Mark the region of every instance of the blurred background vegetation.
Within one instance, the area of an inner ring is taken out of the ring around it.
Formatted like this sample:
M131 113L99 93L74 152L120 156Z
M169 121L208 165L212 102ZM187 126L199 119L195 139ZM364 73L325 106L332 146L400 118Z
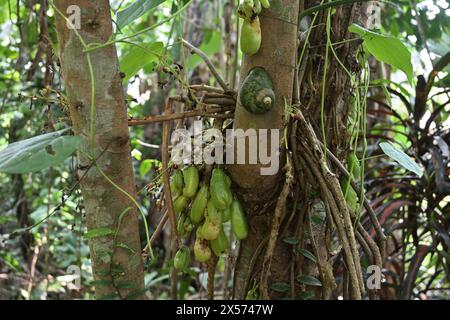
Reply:
M417 97L418 83L431 72L435 63L448 53L450 41L450 5L446 0L403 0L381 2L381 24L376 31L402 40L412 54L415 82L409 84L404 73L371 59L371 89L368 99L368 141L365 185L368 197L374 205L386 231L397 235L389 247L390 258L385 270L384 299L404 298L405 286L410 286L412 298L450 299L450 243L449 170L448 166L450 78L450 64L442 69L428 97L430 107L418 114L419 128L412 120L408 109ZM84 208L77 184L76 161L72 156L63 165L32 174L0 174L0 299L93 299L92 276L84 223ZM180 35L207 54L228 82L236 88L238 70L231 68L236 63L239 67L240 53L236 48L236 1L222 0L194 0L178 18L169 19L186 1L165 1L126 24L120 18L120 13L135 2L130 0L111 0L112 14L118 33L131 34L165 20L160 26L129 40L147 50L126 42L117 45L122 72L136 75L125 80L129 118L162 113L165 98L179 89L179 83L213 83L214 79L203 61L182 48L179 41ZM16 141L70 126L66 107L60 94L63 90L56 51L55 13L45 0L0 0L0 149ZM161 124L130 128L132 153L140 204L146 214L152 232L161 216L159 193L154 191L152 183L160 167ZM158 258L147 266L145 279L151 298L167 299L170 291L169 270L172 262L164 256L169 244L163 233L154 247ZM420 179L411 175L379 152L380 139L392 141L425 165L436 161L441 177ZM193 265L180 280L179 298L204 297L207 273ZM231 284L225 269L225 258L221 258L216 276L220 287L229 288ZM82 290L73 286L73 277L66 269L72 265L81 267ZM412 278L410 266L422 260ZM178 79L169 69L180 70ZM413 210L410 203L420 205ZM385 103L389 108L379 107Z

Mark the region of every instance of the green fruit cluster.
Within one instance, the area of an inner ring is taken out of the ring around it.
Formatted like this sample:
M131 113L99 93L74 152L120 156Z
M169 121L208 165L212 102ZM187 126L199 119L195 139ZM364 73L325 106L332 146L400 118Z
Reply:
M200 181L200 173L197 167L189 166L181 170L174 171L170 179L170 185L173 196L174 211L177 215L177 232L183 238L187 238L195 230L195 241L193 247L195 259L200 262L206 262L214 255L219 256L227 251L229 247L229 241L224 229L224 224L231 220L231 229L238 240L246 239L248 232L248 226L243 208L231 191L231 180L221 168L213 168L210 181ZM174 265L177 270L183 270L187 268L190 262L190 252L188 247L184 246L177 251L174 261Z
M261 31L259 18L258 16L262 9L263 8L269 8L270 4L268 0L244 0L238 7L238 14L244 21L241 29L240 46L242 52L248 55L252 55L258 52L261 44Z

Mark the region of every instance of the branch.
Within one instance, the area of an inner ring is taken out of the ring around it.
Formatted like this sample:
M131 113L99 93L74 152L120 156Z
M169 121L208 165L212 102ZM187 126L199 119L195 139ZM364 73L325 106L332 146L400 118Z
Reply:
M194 46L182 38L182 42L184 46L188 48L193 52L200 56L205 62L216 79L225 92L230 92L231 90L219 74L215 68L211 61L204 52Z

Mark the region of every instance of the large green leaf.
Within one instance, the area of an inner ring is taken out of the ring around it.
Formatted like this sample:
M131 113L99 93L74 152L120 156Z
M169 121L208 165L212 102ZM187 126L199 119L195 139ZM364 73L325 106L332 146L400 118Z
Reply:
M399 39L392 37L379 34L366 29L353 23L349 28L349 31L357 34L362 37L366 50L379 60L389 64L397 68L405 73L410 83L413 81L413 67L411 61L411 54L404 44Z
M401 150L393 146L391 143L387 142L381 142L380 146L383 152L392 159L399 163L402 167L417 174L420 178L422 176L423 172L422 168L409 156Z
M65 129L59 131L41 135L28 139L9 144L6 148L0 151L0 172L13 173L19 174L39 171L49 167L58 165L73 153L81 142L81 138L74 136L62 136L69 129Z
M146 13L150 10L156 7L166 0L139 0L136 1L125 9L118 12L117 15L117 24L119 27L121 29L130 23L134 21Z
M129 79L135 75L145 66L151 63L157 62L160 58L163 52L163 42L156 42L154 43L145 45L137 46L133 46L130 51L120 58L120 70L125 74L124 83L126 83Z

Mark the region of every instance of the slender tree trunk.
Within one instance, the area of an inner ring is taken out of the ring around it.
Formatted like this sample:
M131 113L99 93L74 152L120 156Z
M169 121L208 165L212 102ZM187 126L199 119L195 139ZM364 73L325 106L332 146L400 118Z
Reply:
M127 123L127 112L123 93L122 80L118 67L118 58L114 44L90 53L93 68L95 88L94 137L94 145L90 146L89 131L91 104L91 81L87 58L80 40L75 32L67 27L66 20L57 14L57 27L62 73L69 103L70 115L75 133L83 138L83 143L79 151L79 170L78 174L81 179L81 188L84 201L88 232L103 227L113 231L117 235L96 236L89 241L94 277L96 281L96 298L141 298L145 297L142 291L144 284L142 260L136 209L129 196L135 197L136 193L130 153L130 141ZM74 5L81 9L81 29L77 31L86 44L107 42L112 33L112 27L109 0L57 0L56 5L61 13L66 14L69 6ZM91 157L96 159L96 167ZM115 183L119 187L114 186L111 181Z

